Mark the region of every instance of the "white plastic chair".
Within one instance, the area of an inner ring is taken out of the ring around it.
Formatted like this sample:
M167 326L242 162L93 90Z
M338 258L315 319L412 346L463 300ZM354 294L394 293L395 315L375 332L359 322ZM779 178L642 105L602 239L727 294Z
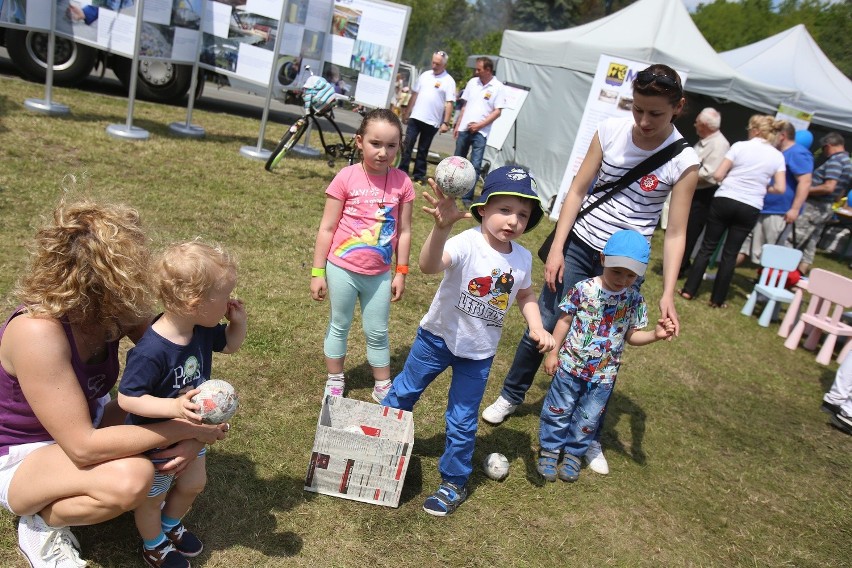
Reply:
M762 269L759 281L755 286L740 314L751 316L759 296L766 298L767 302L758 321L759 325L763 327L768 327L770 322L777 314L779 303L790 303L794 297L794 293L785 288L789 272L797 268L802 256L802 251L788 247L769 244L764 244L761 253L761 263Z

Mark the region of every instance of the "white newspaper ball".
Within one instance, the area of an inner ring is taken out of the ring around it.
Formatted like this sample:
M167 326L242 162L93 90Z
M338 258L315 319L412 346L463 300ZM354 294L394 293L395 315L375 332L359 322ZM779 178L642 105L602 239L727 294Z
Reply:
M233 417L238 407L238 398L233 386L226 381L214 379L206 381L199 386L200 392L192 398L192 402L200 406L197 412L202 418L202 422L209 424L219 424L227 421Z
M491 480L502 481L508 476L510 467L508 459L503 454L497 453L490 453L485 459L483 465L486 474Z
M476 173L472 163L465 158L458 156L450 156L442 160L437 166L435 172L435 180L442 192L446 195L458 198L462 197L468 193L474 186L476 182Z

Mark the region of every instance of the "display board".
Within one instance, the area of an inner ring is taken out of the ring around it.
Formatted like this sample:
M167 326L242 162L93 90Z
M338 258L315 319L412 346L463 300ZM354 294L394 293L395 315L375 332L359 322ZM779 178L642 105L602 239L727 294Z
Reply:
M611 117L632 115L633 82L638 72L648 67L650 63L631 60L620 57L602 54L599 59L580 124L564 175L550 216L552 220L557 220L567 191L583 160L600 122ZM686 85L687 71L676 69L681 79L682 85Z
M493 122L486 144L491 147L500 150L513 126L521 109L529 94L530 89L529 87L507 82L502 85L505 106L502 110L500 116Z
M196 62L204 13L204 0L144 0L142 33L139 52L140 56L149 59L164 59L172 62L192 65Z

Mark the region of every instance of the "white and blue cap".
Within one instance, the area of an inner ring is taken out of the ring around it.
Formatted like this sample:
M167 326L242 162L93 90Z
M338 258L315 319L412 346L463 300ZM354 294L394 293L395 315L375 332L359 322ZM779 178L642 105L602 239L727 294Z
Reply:
M613 268L618 267L627 269L640 276L644 276L650 256L650 246L648 240L636 230L624 229L616 232L608 240L603 250L604 259L603 263L604 267Z
M487 176L484 182L483 192L478 200L470 206L470 213L481 223L482 217L479 208L485 205L490 197L496 195L510 195L534 201L529 220L525 229L524 234L535 228L542 218L544 213L540 198L536 191L536 182L530 173L522 167L516 166L504 166L491 171Z

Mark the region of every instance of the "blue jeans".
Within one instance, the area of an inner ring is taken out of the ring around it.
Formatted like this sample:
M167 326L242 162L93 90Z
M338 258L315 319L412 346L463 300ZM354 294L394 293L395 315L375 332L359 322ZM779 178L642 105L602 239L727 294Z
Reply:
M460 487L465 486L472 471L472 461L478 422L478 412L484 393L493 358L474 360L457 357L450 352L442 338L419 327L402 372L393 381L391 388L382 404L394 408L411 411L425 389L436 377L449 367L453 369L446 412L446 437L445 450L440 459L438 468L443 480L448 481Z
M475 170L477 181L479 178L487 139L481 132L472 133L468 130L459 131L456 143L455 154L457 156L467 157L469 151L471 152L470 156L470 160ZM462 197L465 200L472 200L474 196L475 183L469 193Z
M416 181L421 180L425 181L427 170L427 159L429 150L433 139L438 130L438 128L415 119L409 119L406 130L403 149L398 168L407 174L415 142L419 139L412 178Z
M584 455L598 430L615 383L599 383L587 382L559 369L555 375L544 401L541 413L539 437L541 449L556 453L563 449L567 453L579 458Z
M547 331L552 332L561 314L558 306L569 290L579 281L601 274L603 270L600 260L600 252L569 237L565 258L562 284L558 284L554 293L544 283L538 302L543 325ZM520 341L511 367L504 381L501 396L512 404L520 404L524 401L525 395L531 386L544 356L538 352L537 344L529 338L529 330L527 327Z

